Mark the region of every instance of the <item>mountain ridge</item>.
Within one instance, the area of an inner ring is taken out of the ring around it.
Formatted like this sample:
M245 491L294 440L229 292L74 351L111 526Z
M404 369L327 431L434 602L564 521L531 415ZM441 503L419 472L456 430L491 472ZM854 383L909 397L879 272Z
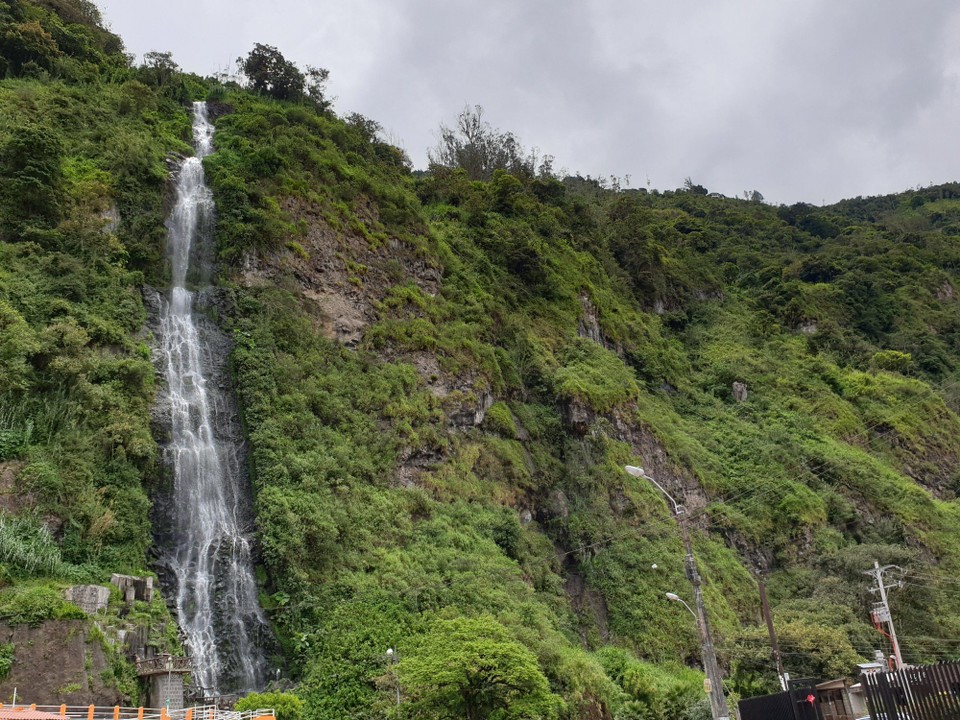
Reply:
M234 341L230 362L250 450L260 549L261 598L281 642L281 657L310 718L393 717L396 685L410 717L460 717L466 712L549 718L704 717L696 627L663 593L687 593L679 536L660 492L622 467L641 464L691 510L707 603L731 692L745 696L775 688L752 573L764 572L789 670L798 675L843 676L883 641L868 623L865 571L877 559L915 572L893 601L908 660L951 658L959 623L951 581L960 563L958 380L960 184L814 207L715 197L696 184L663 193L606 188L594 178L557 178L512 144L481 179L471 179L469 163L414 174L366 117L339 117L313 94L286 100L183 73L162 53L135 69L78 2L16 2L0 11L8 78L0 82L0 201L5 211L2 233L0 461L37 532L35 549L56 556L53 567L28 570L9 560L13 541L0 532L0 621L41 622L63 612L47 590L73 582L103 582L110 572L149 573L149 503L167 481L150 430L148 407L157 393L139 287L165 285L163 217L170 153L189 153L186 100L207 98L214 109L216 150L204 163L217 207L218 295L210 313ZM465 670L477 657L512 676L506 690ZM479 125L486 138L501 142L510 135Z

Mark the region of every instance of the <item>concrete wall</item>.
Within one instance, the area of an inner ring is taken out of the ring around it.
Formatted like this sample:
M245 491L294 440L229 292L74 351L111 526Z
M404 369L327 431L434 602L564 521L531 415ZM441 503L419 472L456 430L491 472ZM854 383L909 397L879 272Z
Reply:
M165 707L171 710L184 708L184 695L183 676L179 674L164 674L151 675L149 686L149 706L154 707Z

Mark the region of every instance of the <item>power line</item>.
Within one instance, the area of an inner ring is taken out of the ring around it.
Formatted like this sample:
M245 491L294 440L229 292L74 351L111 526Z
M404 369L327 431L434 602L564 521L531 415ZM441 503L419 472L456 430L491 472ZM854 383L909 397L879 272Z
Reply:
M960 579L954 579L947 577L942 577L932 573L925 573L913 570L908 573L906 582L910 582L910 578L916 578L922 580L926 580L935 581L942 584L952 585L956 585L960 586ZM912 583L916 585L920 583Z
M687 521L691 522L709 513L719 505L732 505L739 500L748 496L748 501L737 506L737 510L746 514L760 507L761 499L776 492L783 492L787 489L784 484L790 479L784 478L785 483L772 480L744 489L738 493L717 499L707 498L707 505L694 513L688 514ZM927 402L933 398L943 403L943 399L940 395L950 388L960 386L960 378L944 381L935 385L924 384L924 394L919 394L912 400L901 403L898 407L902 415L905 409ZM590 544L581 546L566 552L561 555L563 557L607 544L622 539L624 535L632 534L633 530L628 530L621 534L612 535ZM877 422L866 426L856 434L839 439L851 446L851 440L859 437L870 439L870 432L888 423ZM673 524L657 518L653 523L645 519L642 530L667 530ZM831 464L825 460L812 467L804 461L800 461L801 467L814 476ZM709 534L711 530L728 529L718 519L702 527ZM873 440L882 439L897 429L892 426L873 435ZM927 576L939 583L950 582L960 583L960 581L950 581L934 576ZM864 453L870 456L869 448L860 448ZM847 487L862 495L862 491Z
M755 491L759 487L761 488L759 495L784 490L783 486L771 480L763 484L768 487L755 486L719 500L712 501L712 505L723 504L731 504ZM942 393L949 388L960 386L960 378L940 382L936 385L926 384L929 394L939 400L946 405L938 393ZM860 432L842 439L849 445L851 439L859 437L870 439L870 432L888 423L881 421L866 426ZM907 408L913 407L929 400L930 396L917 396L914 400L898 404L898 410L902 411ZM806 462L800 462L808 472L815 475L819 471L824 469L830 464L827 460L814 467L810 467ZM885 437L897 429L891 426L887 429L873 435L873 440ZM691 521L710 511L711 505L707 506L688 517Z
M709 513L719 505L731 505L743 498L750 496L747 503L738 507L740 511L758 506L761 498L773 493L786 491L785 482L791 482L789 478L783 478L783 482L769 480L725 497L714 499L707 498L707 505L694 513L689 513L687 517L688 522L692 522ZM899 404L898 409L902 415L904 410L921 404L928 401L933 397L946 405L939 393L944 393L947 389L960 386L960 377L933 384L926 383L924 387L928 394L919 395L913 399ZM865 427L857 433L838 439L850 446L851 440L857 438L870 439L870 432L886 425L886 421L879 421ZM831 463L825 460L816 465L812 466L801 459L800 464L806 471L815 476L820 471L828 467ZM897 430L889 425L886 429L872 435L873 440L883 438ZM705 529L724 527L717 521L705 525ZM865 454L870 455L867 448L860 448Z
M780 644L793 650L781 651L782 655L789 656L812 655L817 654L819 648L800 644L789 640L781 640ZM882 650L880 645L889 643L888 641L878 642L875 646L865 641L858 641L847 638L848 645L854 650L864 655L871 655L878 650ZM910 654L923 656L940 657L955 657L960 656L960 650L938 649L927 651L918 651L914 648L908 648ZM744 653L764 652L766 647L763 644L749 647L720 645L717 649L723 652ZM765 657L764 662L770 662Z

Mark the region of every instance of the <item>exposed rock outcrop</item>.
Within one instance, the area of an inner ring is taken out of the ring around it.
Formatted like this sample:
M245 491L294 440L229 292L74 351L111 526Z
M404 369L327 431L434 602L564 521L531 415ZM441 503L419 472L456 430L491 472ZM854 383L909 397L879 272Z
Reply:
M99 585L78 585L67 588L64 592L64 597L67 601L72 603L87 613L93 615L105 609L109 603L110 593L109 588Z
M597 417L596 413L589 406L586 402L578 398L574 397L568 399L563 405L561 409L564 423L568 429L581 436L585 435Z
M744 383L739 381L734 381L732 384L732 397L737 402L745 402L749 396L748 386Z
M153 578L149 576L141 577L137 576L123 575L114 573L111 577L111 583L120 589L127 603L131 604L135 601L152 602L154 590L153 583Z
M70 621L47 621L36 627L25 625L0 625L0 643L14 644L14 662L7 677L0 681L0 698L5 702L12 698L13 690L17 688L18 697L40 704L97 705L129 705L132 699L123 695L111 682L113 677L108 656L101 641L93 637L91 621L74 620Z
M0 462L0 510L15 514L26 508L34 507L35 499L24 493L15 481L17 476L26 464L19 461Z
M578 335L601 345L606 345L599 322L597 309L587 294L581 292L580 299L581 305L583 309L580 317L578 321Z
M333 229L318 209L304 201L289 200L284 208L291 219L307 228L303 236L291 239L286 250L261 257L247 256L240 274L240 282L252 287L293 277L318 327L327 337L352 348L362 340L365 329L377 319L379 306L394 285L412 281L426 295L436 295L441 277L440 270L428 264L411 248L395 238L376 244L357 232ZM360 202L357 211L371 226L377 221L377 210L373 204Z
M654 478L674 497L685 506L688 514L694 514L705 508L707 503L707 497L698 479L688 469L678 465L670 459L665 447L652 429L646 425L622 413L617 413L611 418L615 439L628 443L634 455L643 459L643 466L647 473Z

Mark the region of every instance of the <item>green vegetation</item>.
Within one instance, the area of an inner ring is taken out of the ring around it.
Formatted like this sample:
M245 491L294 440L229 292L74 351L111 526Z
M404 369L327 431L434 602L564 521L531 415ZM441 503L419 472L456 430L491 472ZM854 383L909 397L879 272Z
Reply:
M0 239L0 459L26 462L17 483L35 510L61 519L60 551L66 563L98 564L106 571L142 571L150 535L143 479L155 475L156 447L148 426L149 408L154 396L153 369L140 334L146 318L138 290L145 277L162 277L164 158L169 151L186 149L181 139L190 128L178 100L137 80L137 72L126 67L117 39L82 18L95 10L89 3L63 3L60 14L24 2L0 5L0 34L20 21L49 36L51 59L18 57L20 75L28 75L31 62L45 68L38 78L7 79L0 87Z
M248 80L250 87L254 92L265 93L279 100L308 101L318 108L324 108L328 104L323 97L323 86L329 74L327 70L310 67L305 73L284 58L277 48L257 43L246 58L237 58L238 66Z
M619 711L616 717L662 720L681 718L685 720L708 720L711 716L709 702L703 695L703 675L677 664L655 665L636 660L620 649L608 646L597 652L605 670L623 689Z
M13 664L15 657L15 646L10 643L0 644L0 681L6 678Z
M273 709L277 720L301 720L303 713L303 701L294 694L282 692L265 692L261 693L250 693L237 701L233 709L239 712L263 709Z
M86 615L82 610L64 600L61 591L45 584L34 585L19 585L0 594L0 620L10 625L27 624L35 627L46 620L86 619Z
M870 235L873 255L896 254L902 241L886 227L852 218L841 209L780 208L686 192L651 194L607 190L592 181L493 169L487 182L472 181L461 169L437 167L417 180L331 114L303 117L301 107L228 94L234 112L218 121L218 153L209 159L221 213L220 247L235 298L236 375L250 432L260 525L272 591L284 599L273 614L303 672L300 691L317 718L390 706L385 647L440 657L444 648L426 641L437 619L491 617L535 654L565 717L579 717L598 705L622 713L703 713L698 682L658 665L657 692L634 690L595 650L614 644L637 657L663 663L699 656L695 631L685 615L664 606L663 592L685 588L679 539L657 491L621 472L658 445L673 459L656 472L670 487L696 476L708 499L697 543L724 662L736 693L764 692L773 680L758 644L756 587L738 552L754 546L762 555L795 673L840 674L881 642L866 624L861 569L918 542L941 558L947 574L957 561L954 475L937 466L957 453L957 418L951 408L949 331L958 316L950 301L931 299L953 283L943 232L932 227L914 241L916 266L886 260L901 273L875 288L891 309L891 318L865 318L878 302L856 297L875 272L833 283L865 262L849 238ZM316 332L317 312L300 294L304 269L293 266L318 254L316 227L329 227L345 268L378 313L357 349L345 351ZM958 620L947 611L950 584L931 581L922 593L908 588L894 600L912 618L916 659L939 657L929 638L950 636ZM383 235L394 238L395 257L386 289L370 288L353 267L376 268ZM451 690L413 680L408 711L439 712L433 704ZM565 599L563 580L573 573L603 599L600 611ZM275 282L250 284L231 268L243 258L271 268ZM255 143L276 150L275 171L265 178L254 154L234 152ZM443 274L437 293L417 270L420 257ZM479 427L467 420L487 392L495 399ZM237 227L228 214L237 203L250 209ZM747 384L747 401L733 401L733 381ZM293 234L303 252L288 251L280 227ZM940 329L917 336L906 332L909 322ZM436 359L427 371L419 359L426 353ZM392 210L411 208L420 222ZM518 522L524 508L536 519Z
M47 529L31 518L0 514L0 560L5 574L40 575L56 575L61 571L62 563L60 548Z
M690 509L708 605L731 692L747 695L773 687L752 572L764 571L789 670L795 675L839 676L885 642L869 625L863 570L876 560L908 566L917 575L892 596L908 661L951 658L960 626L954 578L960 568L960 394L957 389L960 349L960 185L949 185L820 207L714 197L692 182L673 192L630 191L583 177L555 178L549 166L469 108L443 133L430 172L412 173L404 153L381 140L376 121L332 113L322 92L325 70L299 70L270 46L257 45L244 62L249 88L183 74L167 53L152 53L134 69L84 0L5 1L0 11L0 320L0 490L18 514L0 514L0 621L26 623L77 616L60 592L66 581L102 581L111 572L145 572L151 535L148 494L163 476L148 417L156 391L140 288L165 284L163 209L170 154L189 152L188 100L207 97L216 121L216 152L204 161L218 208L216 234L221 290L217 319L234 339L232 367L248 439L261 554L262 595L295 683L295 695L252 695L243 707L274 704L287 720L353 717L705 718L696 630L685 611L664 601L664 592L687 593L682 546L664 500L651 484L624 474L624 464L642 464ZM176 649L161 604L134 608L129 617L158 627L151 642ZM129 668L118 662L109 670L117 687L132 694Z
M84 620L88 616L63 598L70 583L105 583L113 572L146 573L150 537L148 487L160 477L156 445L149 429L149 410L154 398L154 373L143 329L146 318L140 292L145 282L163 283L164 193L168 172L164 162L170 152L189 150L189 119L182 106L189 77L156 74L156 67L130 68L119 38L103 29L97 8L86 0L0 1L0 256L0 472L4 509L0 513L0 623L38 625L49 620ZM99 618L115 640L102 641L111 665L104 681L134 701L139 693L133 665L117 650L115 631L136 622L118 600ZM0 656L0 673L6 674L14 660L12 648L5 645ZM156 628L170 618L161 600Z
M410 716L427 718L474 718L497 717L526 718L556 718L563 704L560 697L549 692L549 684L539 667L536 656L511 636L505 628L488 616L471 619L461 618L438 621L412 645L397 667L397 680L411 698Z

